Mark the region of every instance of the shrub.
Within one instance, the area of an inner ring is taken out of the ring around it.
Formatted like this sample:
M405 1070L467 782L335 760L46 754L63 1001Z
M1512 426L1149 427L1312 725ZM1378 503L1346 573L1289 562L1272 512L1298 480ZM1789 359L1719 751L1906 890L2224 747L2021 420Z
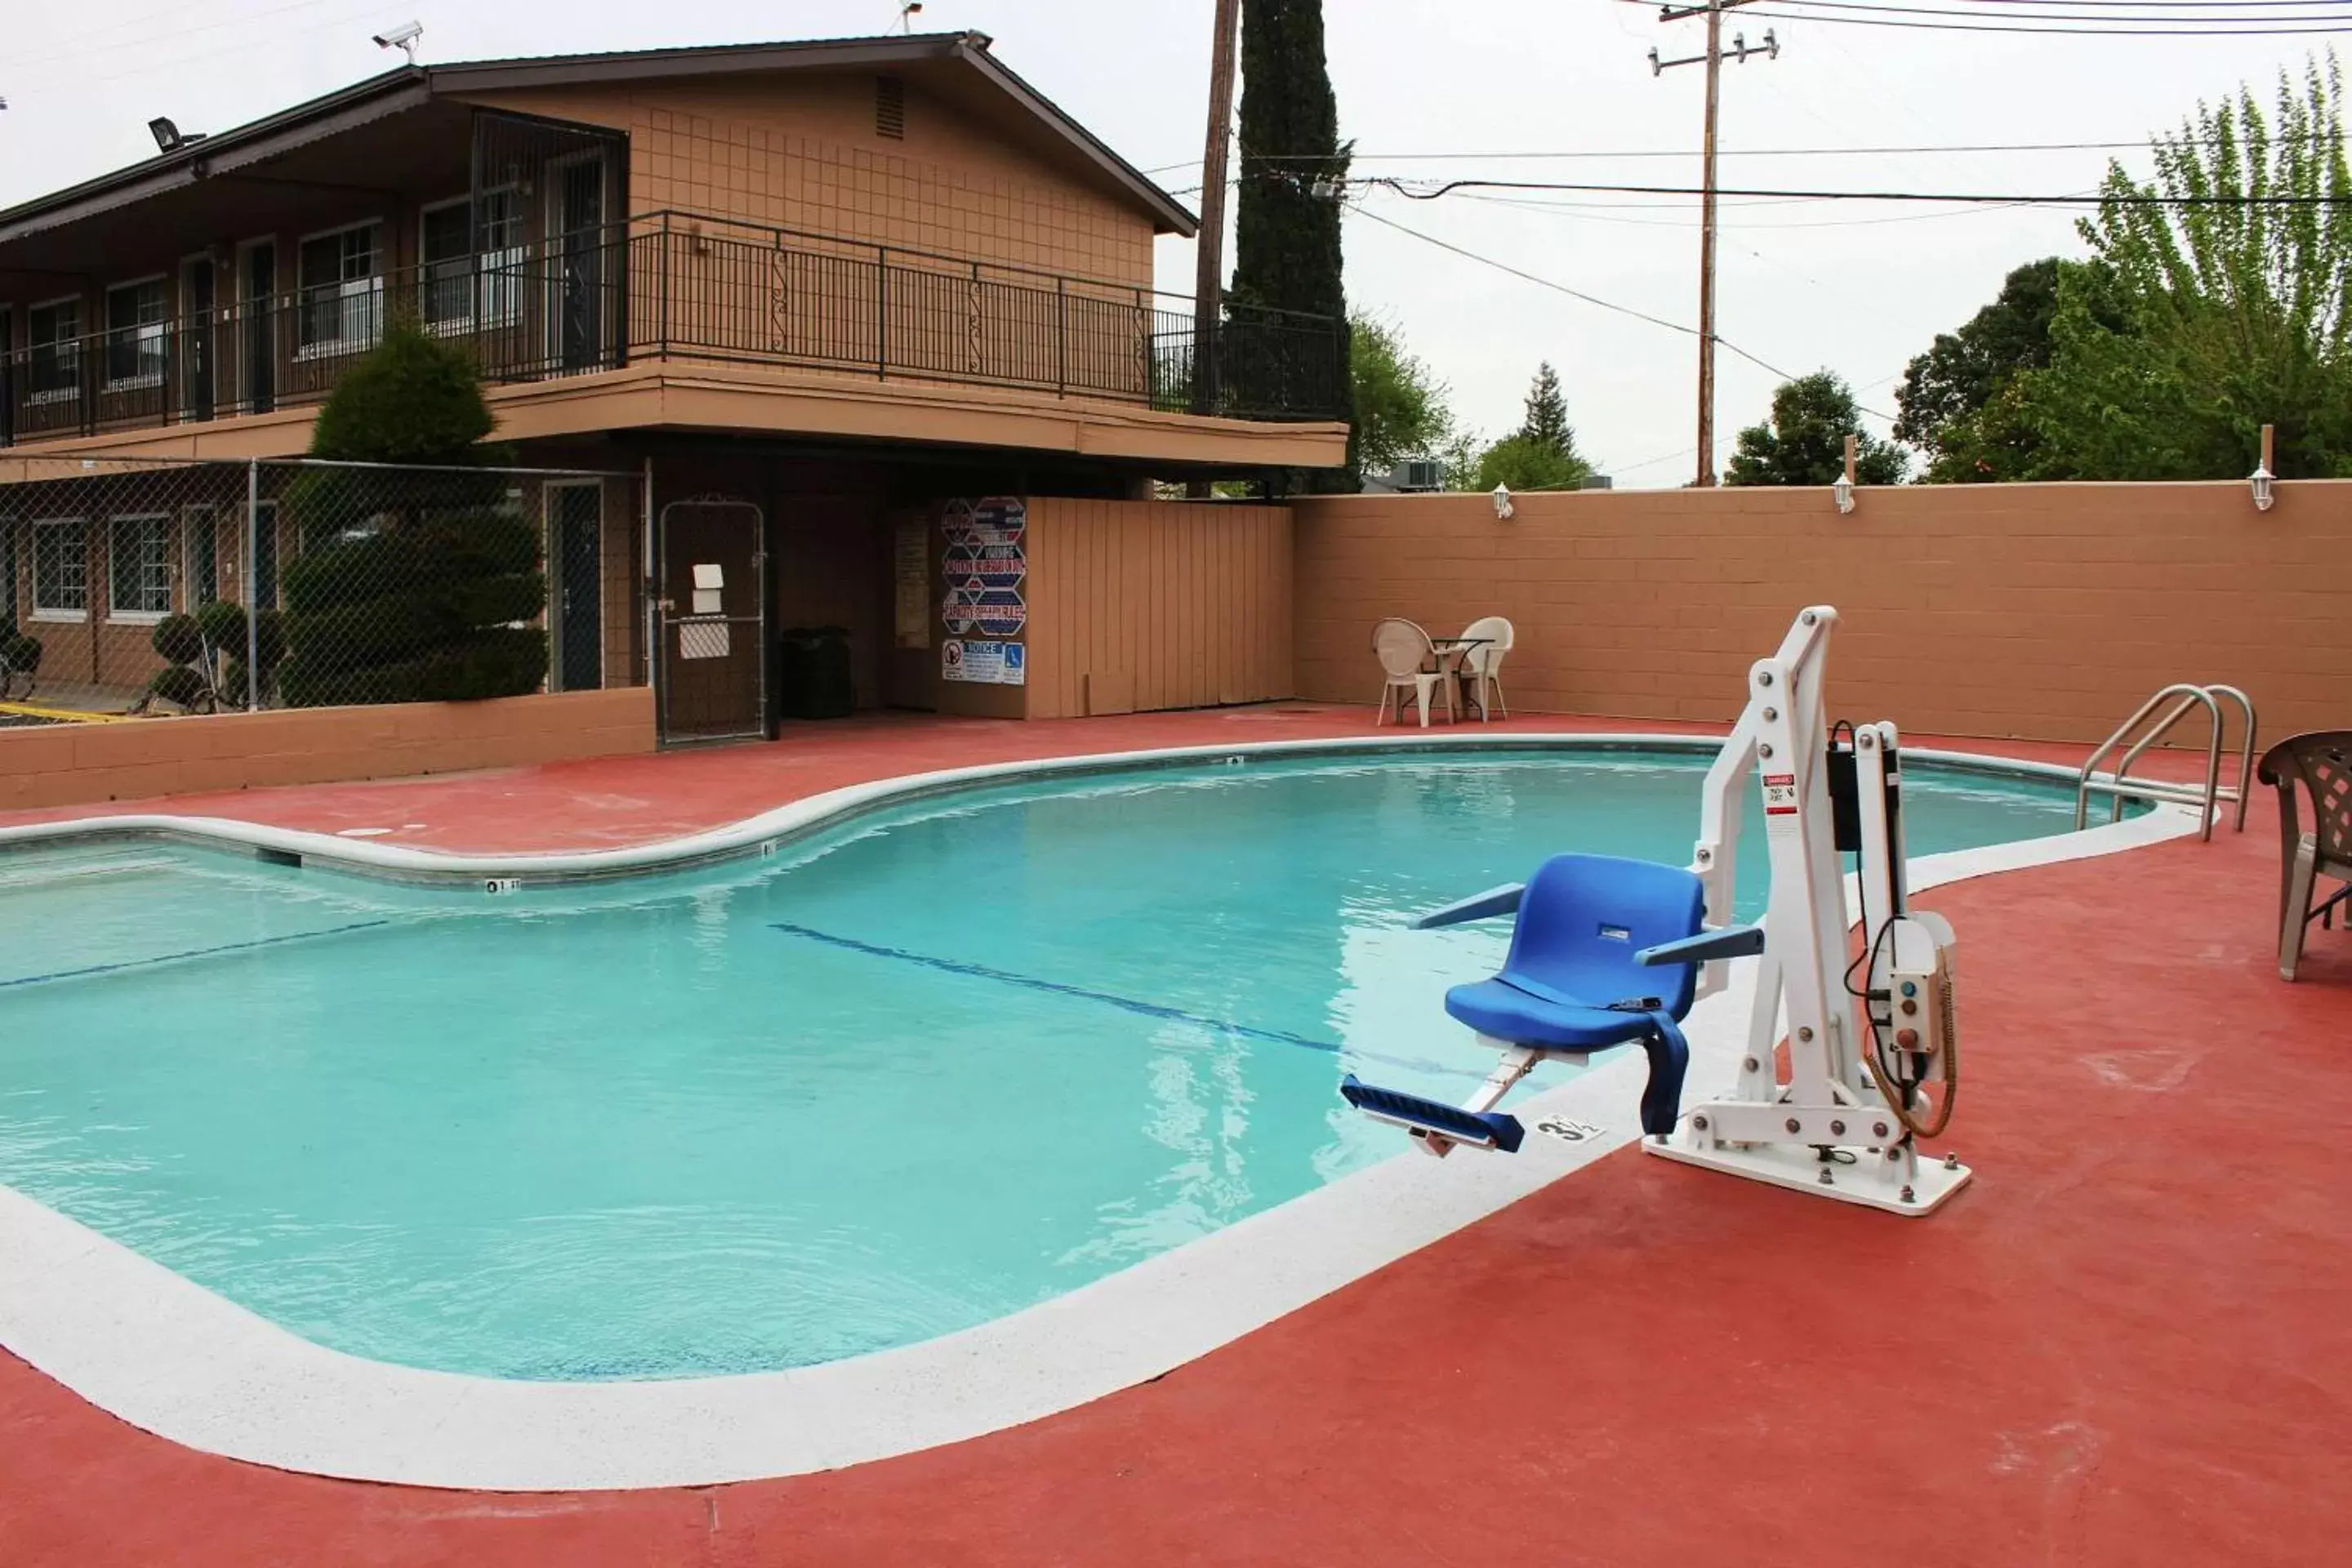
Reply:
M172 702L187 711L210 710L217 704L217 697L213 686L201 670L188 664L174 664L157 672L149 684L147 695L150 700L160 698Z
M43 657L44 647L40 640L20 631L13 620L0 616L0 696L29 694Z
M175 614L167 616L155 626L151 641L153 650L173 666L192 666L205 661L209 650L197 616L187 614Z
M437 466L434 472L324 468L307 471L280 498L300 526L306 549L281 574L290 654L277 675L280 696L292 706L474 699L535 691L545 680L548 659L545 630L523 624L541 615L546 595L538 530L509 505L501 476L467 471L498 456L478 444L493 428L472 362L461 352L403 321L342 380L318 418L312 456L348 461Z

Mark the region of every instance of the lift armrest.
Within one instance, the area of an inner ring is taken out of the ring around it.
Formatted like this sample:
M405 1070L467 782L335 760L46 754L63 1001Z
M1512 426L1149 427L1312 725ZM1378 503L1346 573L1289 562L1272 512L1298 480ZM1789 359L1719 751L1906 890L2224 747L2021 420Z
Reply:
M1644 949L1635 955L1637 963L1646 966L1694 963L1758 954L1765 948L1764 928L1757 925L1742 925L1705 931L1694 936Z
M1441 928L1515 912L1519 907L1525 885L1514 884L1494 889L1437 910L1414 921L1412 929L1423 930Z

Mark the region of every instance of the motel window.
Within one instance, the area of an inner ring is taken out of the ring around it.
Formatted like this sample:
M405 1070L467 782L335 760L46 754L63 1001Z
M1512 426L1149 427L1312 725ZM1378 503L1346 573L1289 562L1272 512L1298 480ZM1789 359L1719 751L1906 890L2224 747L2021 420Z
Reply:
M483 193L478 205L464 198L425 209L421 219L420 249L425 278L421 314L428 326L448 329L472 325L478 307L483 325L508 324L520 315L521 209L517 191L507 188Z
M157 278L109 289L105 298L106 341L105 356L107 384L110 387L132 387L160 384L165 367L165 281Z
M35 619L82 620L88 616L88 540L85 521L79 519L37 520L33 526L33 611Z
M298 352L310 355L362 351L373 344L381 331L383 288L379 224L369 223L302 240L298 259L300 302L298 316Z
M32 400L38 402L71 398L79 389L79 358L77 342L81 331L81 301L78 299L65 299L32 307L27 314Z
M188 608L192 611L219 599L217 539L214 510L209 506L191 506L184 510L183 537L184 541Z
M120 620L159 620L172 610L171 528L167 515L117 517L110 521L109 541L110 617Z

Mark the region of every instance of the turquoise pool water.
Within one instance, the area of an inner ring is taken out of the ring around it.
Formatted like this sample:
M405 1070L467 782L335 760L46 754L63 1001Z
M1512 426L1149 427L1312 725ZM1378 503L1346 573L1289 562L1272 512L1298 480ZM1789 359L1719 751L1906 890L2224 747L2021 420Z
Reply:
M1427 754L1127 772L933 797L846 824L761 861L509 895L407 887L184 847L123 843L0 856L0 1179L305 1337L382 1361L538 1380L661 1377L784 1368L914 1342L1011 1313L1402 1151L1402 1137L1344 1110L1334 1090L1343 1071L1455 1098L1492 1065L1441 1012L1444 986L1493 970L1507 924L1414 933L1412 916L1576 848L1685 862L1704 757ZM2051 834L2072 825L2064 791L1915 766L1906 776L1914 854ZM1745 897L1763 898L1760 816L1745 840Z

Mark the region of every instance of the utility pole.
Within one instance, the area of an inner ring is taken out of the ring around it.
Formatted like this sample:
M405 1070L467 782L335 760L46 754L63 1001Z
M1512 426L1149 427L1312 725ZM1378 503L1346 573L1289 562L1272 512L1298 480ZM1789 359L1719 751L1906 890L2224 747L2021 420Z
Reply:
M1660 19L1668 23L1702 16L1706 22L1706 45L1703 54L1675 59L1662 59L1654 47L1648 53L1654 78L1667 68L1703 63L1706 78L1703 150L1696 485L1701 488L1714 487L1716 300L1717 220L1717 153L1720 78L1724 54L1721 31L1723 13L1751 4L1755 0L1708 0L1703 5L1661 10ZM1743 65L1752 53L1776 59L1780 49L1775 34L1768 27L1762 45L1751 49L1742 34L1734 35L1733 58Z
M1240 0L1216 0L1207 127L1202 172L1201 218L1197 245L1192 403L1196 413L1213 413L1217 398L1215 340L1222 315L1223 245Z

